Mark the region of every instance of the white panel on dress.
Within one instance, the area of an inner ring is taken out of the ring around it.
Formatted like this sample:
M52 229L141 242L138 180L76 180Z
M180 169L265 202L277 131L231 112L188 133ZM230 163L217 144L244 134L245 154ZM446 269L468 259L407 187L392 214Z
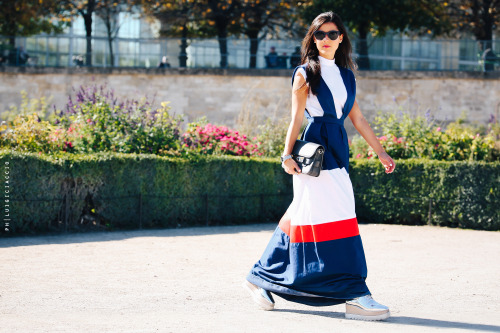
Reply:
M346 168L330 170L321 170L319 177L313 177L306 175L293 175L293 181L294 197L292 202L288 209L288 212L291 218L291 225L315 225L356 218L354 196L352 186L349 175L345 169Z

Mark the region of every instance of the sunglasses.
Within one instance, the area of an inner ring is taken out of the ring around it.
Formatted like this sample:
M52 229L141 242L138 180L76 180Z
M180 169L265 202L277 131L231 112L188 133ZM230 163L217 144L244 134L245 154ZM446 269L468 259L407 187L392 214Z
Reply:
M333 41L337 39L341 33L338 31L334 30L326 32L318 30L314 32L314 37L318 40L323 40L328 34L328 38Z

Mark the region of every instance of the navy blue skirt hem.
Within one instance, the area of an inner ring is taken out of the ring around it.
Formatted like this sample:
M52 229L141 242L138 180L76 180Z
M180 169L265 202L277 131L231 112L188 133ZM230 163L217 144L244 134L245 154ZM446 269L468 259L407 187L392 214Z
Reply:
M345 298L340 299L331 297L315 295L313 294L297 291L283 286L271 283L260 278L250 273L247 277L248 281L288 301L302 304L312 306L330 306L335 305L342 304L349 300L360 297L372 294L368 291L355 296L354 294L352 298L345 299Z

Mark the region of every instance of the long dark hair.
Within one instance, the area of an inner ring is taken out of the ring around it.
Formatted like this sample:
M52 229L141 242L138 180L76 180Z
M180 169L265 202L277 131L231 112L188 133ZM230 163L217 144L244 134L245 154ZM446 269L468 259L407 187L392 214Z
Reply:
M343 36L343 39L335 53L335 63L340 67L349 68L354 71L356 70L356 66L351 57L352 47L344 25L339 15L330 11L322 13L315 18L311 24L305 37L302 42L301 63L303 64L307 63L306 73L307 79L306 79L313 94L316 95L318 91L320 82L321 74L319 58L319 52L314 42L314 33L325 23L331 22L335 24Z

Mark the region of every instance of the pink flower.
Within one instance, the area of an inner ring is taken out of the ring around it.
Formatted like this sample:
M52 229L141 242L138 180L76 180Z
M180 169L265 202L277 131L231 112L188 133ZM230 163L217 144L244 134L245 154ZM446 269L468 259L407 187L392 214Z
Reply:
M441 130L441 127L439 127L435 130L438 132L442 131Z
M91 119L89 117L87 120L87 123L90 123L91 121Z
M359 152L356 156L356 158L361 158L362 156Z
M381 141L387 141L387 137L385 135L383 136L382 136L378 139Z

